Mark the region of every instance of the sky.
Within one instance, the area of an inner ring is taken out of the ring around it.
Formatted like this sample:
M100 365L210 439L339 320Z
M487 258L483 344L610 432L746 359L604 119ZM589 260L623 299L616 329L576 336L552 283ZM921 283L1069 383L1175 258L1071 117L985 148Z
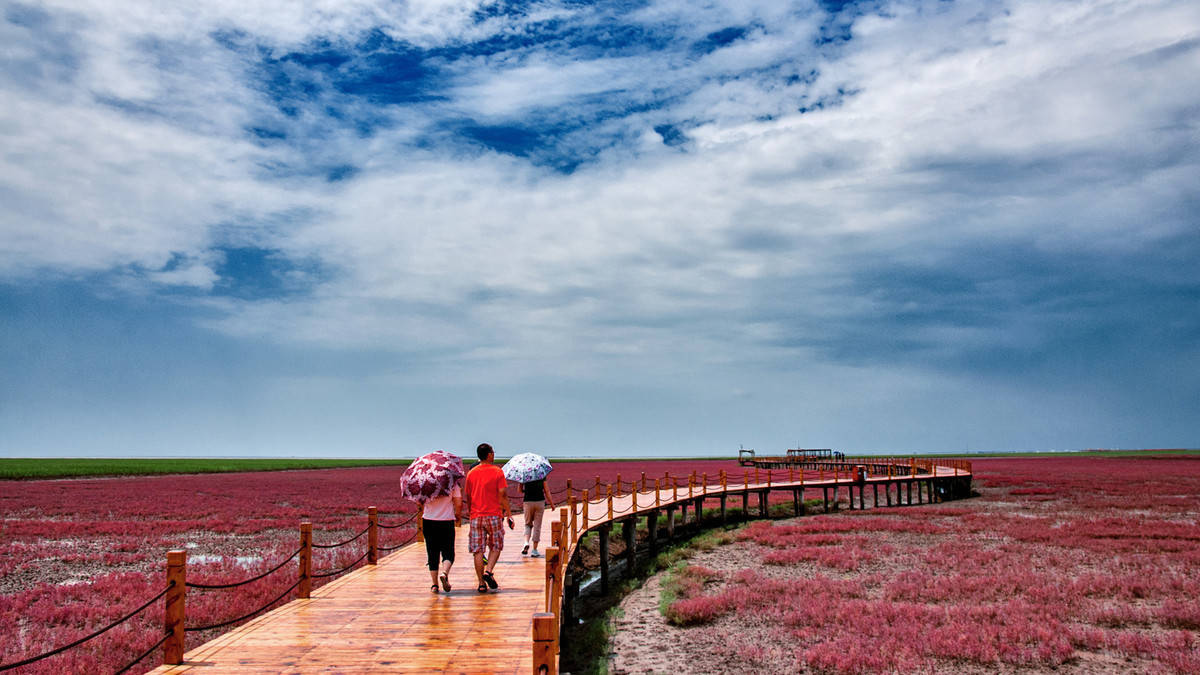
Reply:
M556 456L710 456L801 447L872 453L1200 447L1200 2L1019 0L945 2L334 0L176 3L159 0L0 0L0 456L257 456L412 457L439 447L469 456L477 443Z

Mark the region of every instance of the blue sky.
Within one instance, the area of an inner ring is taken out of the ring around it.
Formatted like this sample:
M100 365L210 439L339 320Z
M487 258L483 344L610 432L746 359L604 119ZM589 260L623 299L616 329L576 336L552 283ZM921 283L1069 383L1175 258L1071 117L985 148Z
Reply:
M798 446L886 452L1200 446L1200 7L1194 3L1009 0L998 2L484 2L469 0L208 3L61 1L0 3L0 456L167 455L413 456L437 447L468 453L478 442L560 456L729 455L741 445L772 453Z

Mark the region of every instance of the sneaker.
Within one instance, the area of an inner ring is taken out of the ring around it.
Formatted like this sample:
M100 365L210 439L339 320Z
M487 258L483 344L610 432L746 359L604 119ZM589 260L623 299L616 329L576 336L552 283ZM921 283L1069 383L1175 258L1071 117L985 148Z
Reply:
M523 556L527 556L529 552L529 546L527 543L523 548L521 552L522 557Z
M535 549L529 553L529 557L534 558L538 558L542 557L542 554Z

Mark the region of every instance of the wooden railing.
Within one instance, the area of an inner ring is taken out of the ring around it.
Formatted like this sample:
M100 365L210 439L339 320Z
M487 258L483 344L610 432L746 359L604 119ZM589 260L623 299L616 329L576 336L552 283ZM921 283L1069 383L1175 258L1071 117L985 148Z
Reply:
M901 486L908 485L908 503L913 503L912 483L926 483L926 502L939 501L939 483L969 484L973 469L969 461L949 458L926 458L873 457L828 461L816 469L815 480L796 465L783 470L763 469L745 470L740 478L722 471L711 482L709 475L695 472L683 477L667 475L651 480L642 472L640 481L629 481L629 491L623 492L626 483L618 475L612 483L603 483L598 476L591 487L577 492L568 480L565 506L561 507L551 525L550 545L545 549L545 611L534 613L532 619L533 674L557 675L567 569L584 536L591 530L624 520L647 515L652 548L660 509L669 509L668 526L673 525L674 508L683 509L683 521L689 503L694 503L694 522L700 522L705 497L722 498L722 517L724 513L724 497L740 494L743 498L743 511L748 513L748 497L751 492L759 493L760 515L768 516L768 493L773 490L804 491L808 486L825 490L825 506L828 511L828 488L838 489L844 486L850 490L850 507L854 509L854 488L859 489L859 508L863 508L866 486L874 486L876 506L879 502L878 487L883 485L891 506L891 487L896 486L897 504L901 503ZM627 555L636 555L636 537L627 533ZM630 498L627 505L618 507L616 502L624 496ZM802 514L801 498L795 500L797 515ZM921 487L917 485L917 504L921 499ZM602 551L602 571L608 564Z
M78 646L113 629L153 603L162 598L164 611L164 633L161 640L118 672L124 673L162 647L162 665L177 665L183 663L186 633L222 628L253 617L282 600L294 590L298 599L310 598L313 580L340 575L365 561L369 565L377 564L379 553L397 549L414 540L422 540L419 519L414 533L396 546L380 547L378 530L401 528L416 519L417 513L398 523L389 525L379 523L377 508L372 506L367 509L367 527L351 538L335 544L314 544L311 521L302 521L299 525L299 548L265 572L237 582L220 584L187 582L187 552L183 550L168 551L166 557L166 588L139 609L107 627L73 643L18 662L0 665L1 672L38 662ZM296 581L279 596L251 612L236 618L205 626L186 626L187 589L210 590L227 590L253 583L277 572L294 559L298 559ZM361 557L343 568L315 573L312 568L313 549L332 549L347 546L361 539L365 534L367 538L366 549Z

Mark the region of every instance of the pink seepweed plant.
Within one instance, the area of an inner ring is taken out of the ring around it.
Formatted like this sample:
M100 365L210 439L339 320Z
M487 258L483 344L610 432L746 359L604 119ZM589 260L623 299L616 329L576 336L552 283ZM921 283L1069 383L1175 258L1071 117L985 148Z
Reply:
M165 588L165 552L179 548L188 552L187 581L209 584L232 583L257 576L288 558L299 548L299 521L312 520L314 544L334 544L351 538L367 527L366 507L377 506L381 524L396 524L412 516L416 506L399 498L398 483L403 467L366 468L122 478L0 482L0 664L12 663L57 648L102 628ZM115 672L151 647L162 634L162 602L157 602L117 628L82 645L15 671L20 673ZM736 461L683 461L558 463L547 484L560 504L569 478L576 491L594 487L595 477L610 483L620 474L626 492L645 470L651 483L665 474L709 473L714 484L721 469L741 473ZM260 581L230 590L188 589L187 626L213 625L250 613L283 594L296 580L297 564L293 561ZM365 552L365 536L345 548L313 550L313 572L334 571L348 566ZM413 535L415 521L402 528L379 530L381 547L393 547ZM187 634L189 649L219 635L229 627ZM156 650L128 672L144 672L159 664L161 653ZM314 589L330 581L314 578ZM290 600L293 591L276 604ZM509 495L519 495L514 484Z
M733 666L761 673L761 663L802 672L925 672L999 668L1090 672L1101 669L1135 672L1200 673L1200 508L1200 459L1076 458L975 460L978 499L916 507L884 508L749 524L738 533L738 544L752 547L762 564L727 575L670 604L665 619L676 625L721 627L721 657Z

